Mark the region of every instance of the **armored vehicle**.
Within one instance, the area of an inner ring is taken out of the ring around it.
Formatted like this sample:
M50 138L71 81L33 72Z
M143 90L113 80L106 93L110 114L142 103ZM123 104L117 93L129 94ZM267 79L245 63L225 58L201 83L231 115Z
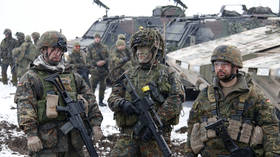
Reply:
M252 8L248 10L245 5L240 5L242 13L230 10L227 10L227 6L222 6L222 7L219 13L212 15L202 15L186 16L183 8L176 6L169 5L167 6L158 7L153 10L152 16L142 16L138 17L126 16L116 16L108 17L106 16L94 22L81 38L76 39L69 42L70 47L76 41L80 41L82 47L85 47L91 43L95 34L99 33L102 37L101 41L110 47L114 45L117 38L118 34L126 34L126 41L129 42L130 37L134 32L138 31L139 27L152 27L158 29L164 36L166 43L167 52L173 51L185 47L216 39L247 30L263 26L269 23L268 17L275 16L275 15L269 8L259 7L252 9Z
M188 91L196 91L198 92L212 82L212 76L213 72L210 60L214 48L219 45L229 44L237 47L241 50L243 61L243 67L242 71L249 73L252 77L256 85L268 98L273 104L280 104L280 52L280 34L279 19L272 19L274 24L261 27L239 33L226 37L225 37L184 48L178 50L167 54L167 63L175 68L179 72L184 84ZM194 97L197 95L191 95Z

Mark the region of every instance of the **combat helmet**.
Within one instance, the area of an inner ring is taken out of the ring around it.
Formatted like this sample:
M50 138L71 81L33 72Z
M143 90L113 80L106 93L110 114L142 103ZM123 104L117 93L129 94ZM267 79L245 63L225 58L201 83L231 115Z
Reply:
M241 54L240 50L237 47L229 45L222 45L215 48L211 57L211 59L212 65L216 60L220 60L229 62L234 65L240 68L244 67L243 66Z
M11 29L6 28L3 33L4 35L8 34L11 35L12 34Z
M66 52L67 50L67 41L65 36L59 32L55 31L48 31L44 33L43 33L41 37L38 42L37 48L40 50L45 47L57 47L61 48L63 52Z
M31 36L30 35L26 35L25 40L27 42L31 42Z
M148 28L142 28L134 34L133 35L131 38L130 42L130 46L132 50L134 57L137 50L137 47L145 47L143 46L151 47L151 52L157 52L153 55L156 56L164 56L164 51L165 47L162 36L161 35L156 29ZM158 54L159 53L161 54Z
M15 34L17 38L17 39L21 39L24 40L25 38L25 34L22 32L16 32L16 34Z
M39 39L40 35L41 34L37 32L33 32L31 35L33 39Z
M119 34L118 36L118 40L124 40L125 42L126 38L124 34Z

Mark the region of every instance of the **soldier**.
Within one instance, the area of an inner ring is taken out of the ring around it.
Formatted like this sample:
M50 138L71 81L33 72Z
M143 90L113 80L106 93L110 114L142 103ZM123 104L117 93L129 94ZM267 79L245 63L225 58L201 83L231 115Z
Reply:
M90 72L91 74L91 86L94 93L98 83L99 83L99 106L105 106L107 105L103 103L105 88L106 90L106 78L108 74L109 70L108 71L109 57L108 47L101 43L101 36L98 34L96 34L94 39L94 43L90 44L88 48L87 59L87 65L88 63L90 67L91 66Z
M15 70L17 71L17 77L19 78L28 70L29 66L33 61L33 60L39 56L39 54L31 40L31 38L28 34L25 39L25 42L19 47L12 50L14 51L12 51L15 61L15 65L12 69L12 71Z
M36 32L33 32L31 35L35 46L36 45L37 47L37 43L40 37L40 33Z
M25 42L25 34L21 32L16 32L17 42L17 46L15 47L20 47L22 44L23 43Z
M109 74L111 81L113 81L120 77L126 69L130 66L131 66L130 59L130 53L128 56L125 52L126 48L126 44L125 41L121 40L117 40L116 44L116 48L114 48L110 56L110 74Z
M134 34L131 39L131 47L133 55L137 61L137 65L131 66L126 73L135 87L140 97L144 97L144 93L140 89L149 84L153 84L157 93L161 96L152 96L152 98L155 103L153 106L163 123L163 135L168 144L170 144L170 137L172 126L178 124L179 120L179 115L182 108L181 104L184 98L184 92L181 84L174 70L158 62L160 60L159 56L164 57L161 55L157 55L157 53L164 53L164 44L161 36L159 32L153 29L143 29ZM123 84L117 83L112 87L112 92L108 100L109 106L114 113L117 125L120 129L120 137L111 151L110 156L162 156L162 153L156 141L152 137L150 130L147 129L144 134L140 138L133 136L133 130L138 120L135 107L129 94L125 89L129 88L126 83ZM163 98L159 99L159 97Z
M265 98L255 87L249 75L239 71L242 66L242 60L240 50L233 46L227 45L222 45L215 48L211 57L212 64L215 74L213 84L203 89L198 97L195 101L190 112L188 123L188 137L185 150L186 152L185 156L190 157L197 156L197 154L201 154L201 156L210 157L242 156L246 157L253 156L278 157L280 152L280 145L278 121L275 114L275 107L268 103Z
M19 81L14 101L17 105L18 112L18 123L20 128L24 131L27 136L27 146L32 157L83 157L83 150L82 152L83 143L77 130L73 129L65 136L60 129L66 122L66 116L64 113L56 111L56 106L63 106L67 105L63 101L55 86L45 80L45 78L51 74L58 73L66 90L71 98L74 100L80 100L84 102L85 106L85 112L88 116L89 121L94 133L93 137L94 141L98 141L102 136L102 132L100 126L103 118L96 102L94 95L79 74L71 72L62 61L63 53L67 51L67 45L65 36L56 31L47 31L42 36L38 42L38 46L37 47L41 53L33 62L30 68L22 77Z
M8 66L13 67L13 63L12 50L16 47L17 43L16 38L15 40L12 36L12 33L10 29L5 29L4 32L5 37L2 41L0 47L1 66L2 76L2 80L3 84L7 84L8 82L7 74L7 70ZM12 72L12 82L15 83L14 81L16 80L16 73Z
M89 78L88 79L89 71L86 65L85 53L80 50L80 45L77 41L75 44L74 42L74 47L72 52L69 56L69 60L70 60L69 62L74 68L77 73L79 73L86 82L89 87L90 87Z

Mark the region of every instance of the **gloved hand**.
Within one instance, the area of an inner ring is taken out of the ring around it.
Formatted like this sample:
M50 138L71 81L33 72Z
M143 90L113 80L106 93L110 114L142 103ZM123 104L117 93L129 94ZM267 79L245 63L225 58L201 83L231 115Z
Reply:
M33 152L37 152L41 150L42 148L43 150L43 146L41 141L38 136L29 136L31 137L27 137L27 144L28 150L32 151Z
M121 63L124 63L128 61L130 59L126 56L122 58Z
M148 128L147 127L144 131L144 132L141 138L144 142L148 142L150 139L151 141L151 139L153 135L150 129Z
M100 140L103 136L103 134L101 128L98 126L94 126L92 130L93 130L93 140L96 142Z
M124 99L121 101L120 100L120 104L119 104L122 111L124 113L128 115L132 115L133 114L138 113L138 112L135 106L130 102Z
M195 157L195 155L193 153L189 152L188 152L184 154L184 157Z

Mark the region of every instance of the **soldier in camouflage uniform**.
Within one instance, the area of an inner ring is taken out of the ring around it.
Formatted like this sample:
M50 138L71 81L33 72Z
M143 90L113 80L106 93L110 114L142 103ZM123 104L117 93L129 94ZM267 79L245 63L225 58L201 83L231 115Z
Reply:
M37 47L37 43L40 37L40 33L36 32L33 32L31 35L35 46L36 45Z
M79 73L86 82L89 87L90 87L89 78L88 79L89 71L86 65L85 53L80 50L80 45L77 41L75 44L74 42L74 47L72 52L69 56L69 64L71 64L74 68L77 73Z
M17 42L17 43L16 47L20 47L25 41L25 34L21 32L16 32Z
M20 128L24 131L27 136L27 146L32 157L83 157L83 150L82 152L83 143L77 130L71 130L66 136L61 132L60 127L66 123L66 116L64 113L56 111L56 105L65 106L64 102L54 86L43 79L54 73L58 73L66 90L72 99L77 100L82 100L85 105L85 111L88 117L94 133L93 138L96 141L102 137L102 132L100 126L103 118L96 102L94 95L79 74L71 72L62 61L63 53L67 51L66 37L57 31L49 31L44 33L38 42L38 48L42 54L34 60L30 68L22 77L19 81L15 97L15 103L17 104L18 114L18 123Z
M121 40L117 40L116 44L116 48L114 48L110 55L110 66L109 64L110 73L109 75L112 82L121 76L128 67L131 66L130 58L130 54L128 54L124 51L126 51L126 45L125 41Z
M104 95L106 87L106 79L109 72L108 68L109 62L109 52L107 46L101 43L101 36L98 34L96 34L94 39L94 43L90 44L88 47L87 60L87 64L92 67L90 68L91 78L91 86L94 93L98 83L99 83L99 105L101 106L105 106L107 105L103 103Z
M266 101L266 99L262 93L256 89L249 75L237 70L242 67L242 60L240 52L236 47L228 45L221 45L214 50L211 59L212 64L215 74L213 84L203 89L198 97L195 101L190 112L188 123L188 137L185 149L185 157L193 157L200 153L204 157L216 157L247 156L248 152L255 153L255 156L262 157L278 157L280 153L280 146L278 121L275 114L275 107ZM223 118L225 121L225 127L229 135L227 139L230 139L240 148L238 151L247 151L247 153L242 155L237 154L237 152L230 149L229 140L225 143L222 141L226 139L221 137L221 135L213 130L206 130L205 126L212 124Z
M2 80L3 84L7 84L8 82L7 74L7 70L8 66L13 67L13 63L12 50L17 46L17 42L16 39L12 38L12 33L10 29L5 29L4 32L5 37L2 41L0 47L0 56L1 62ZM13 71L12 73L12 82L14 83L15 80L13 79L16 79L16 75Z
M156 97L152 96L154 103L155 101L154 107L164 125L163 130L163 135L168 144L170 144L170 137L172 126L178 124L180 112L182 108L181 104L184 98L184 92L181 84L174 70L167 66L158 62L160 59L158 53L164 53L164 44L161 36L159 32L153 29L143 29L134 34L131 39L131 48L134 56L138 63L137 65L130 67L126 73L135 87L140 97L145 96L141 89L146 85L150 84L154 84L155 88L161 96L161 100ZM117 83L112 87L112 92L108 100L109 106L114 113L114 115L117 125L120 129L121 134L110 154L110 156L117 157L124 156L129 157L162 156L162 153L152 136L150 130L145 131L141 137L133 137L133 130L138 120L134 105L129 94L125 89L128 86Z
M25 41L20 47L13 49L12 53L15 60L15 66L13 67L17 72L17 77L20 78L28 69L30 65L33 61L33 60L39 56L39 51L37 51L35 46L34 45L31 40L31 38L28 34L25 39Z

